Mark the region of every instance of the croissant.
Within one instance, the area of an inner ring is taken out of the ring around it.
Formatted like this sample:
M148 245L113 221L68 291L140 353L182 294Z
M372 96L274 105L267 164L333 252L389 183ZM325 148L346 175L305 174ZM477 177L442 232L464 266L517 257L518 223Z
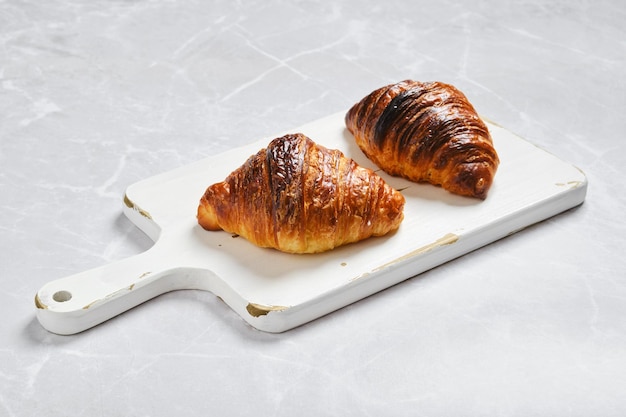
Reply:
M463 93L451 85L439 82L423 82L407 80L385 86L374 91L350 108L345 118L346 127L354 136L359 147L372 161L389 174L403 177L416 182L429 182L457 194L485 199L492 184L499 162L488 128L479 117L474 108Z
M243 165L228 175L224 181L209 186L201 198L197 213L198 222L206 230L222 230L242 236L259 247L269 247L290 253L313 253L325 251L341 245L362 240L372 236L380 236L398 228L403 218L404 197L370 169L359 166L339 150L331 150L317 144L305 135L299 133L286 135L271 141L268 146L249 158Z

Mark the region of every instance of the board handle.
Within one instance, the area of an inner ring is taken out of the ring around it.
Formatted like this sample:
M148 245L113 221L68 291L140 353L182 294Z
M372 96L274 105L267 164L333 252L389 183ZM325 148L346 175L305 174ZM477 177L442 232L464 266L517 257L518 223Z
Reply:
M35 295L35 303L38 321L44 328L53 333L67 335L78 333L97 325L159 295L170 291L184 289L196 289L210 291L237 306L240 302L233 291L210 270L190 267L173 266L164 263L163 259L167 258L157 244L146 252L117 262L52 281L44 285Z

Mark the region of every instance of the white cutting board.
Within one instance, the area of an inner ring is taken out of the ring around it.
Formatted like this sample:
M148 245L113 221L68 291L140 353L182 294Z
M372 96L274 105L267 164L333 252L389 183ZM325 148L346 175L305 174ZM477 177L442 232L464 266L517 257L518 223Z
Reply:
M208 232L198 226L195 217L199 199L209 185L222 180L249 157L268 144L272 137L136 183L127 189L123 208L127 217L155 241L155 245L146 252L121 261L51 282L41 288L35 298L38 319L44 328L59 334L73 334L94 326L162 293L180 289L208 290L217 295L248 323L258 329L270 332L282 332L319 317L582 203L586 194L587 180L580 170L494 124L488 123L501 163L486 201L453 195L435 186L414 183L377 172L406 197L405 218L398 231L383 237L373 238L320 254L295 255L256 247L244 239L225 232ZM323 146L339 149L362 165L377 170L358 148L344 124L343 112L279 134L302 132Z

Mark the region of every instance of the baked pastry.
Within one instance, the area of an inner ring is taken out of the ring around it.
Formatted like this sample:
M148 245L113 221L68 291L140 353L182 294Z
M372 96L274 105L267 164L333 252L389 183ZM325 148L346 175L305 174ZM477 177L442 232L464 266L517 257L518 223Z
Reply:
M427 182L441 186L452 193L485 199L492 184L499 162L488 128L477 114L474 108L463 93L451 85L440 82L423 82L407 80L385 86L374 91L353 106L346 115L345 122L348 129L354 136L359 147L372 161L389 174L403 177L416 182Z
M404 197L370 169L358 166L353 160L344 156L342 152L328 149L315 143L302 133L288 135L272 140L267 147L251 157L223 181L209 186L200 201L197 214L198 223L207 230L222 230L242 236L259 247L269 247L291 253L312 253L325 251L341 245L362 240L372 236L380 236L398 228L403 218Z

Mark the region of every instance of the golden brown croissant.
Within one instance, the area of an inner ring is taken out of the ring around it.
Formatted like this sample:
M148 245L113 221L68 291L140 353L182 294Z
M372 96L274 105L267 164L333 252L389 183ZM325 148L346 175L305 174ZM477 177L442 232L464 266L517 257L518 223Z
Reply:
M463 93L452 86L441 82L423 82L407 80L386 86L374 91L353 106L345 116L346 127L354 136L359 147L376 164L391 175L398 175L417 182L429 182L457 194L485 199L493 181L499 162L489 131Z
M240 235L260 247L271 247L288 253L312 253L325 251L341 245L362 240L371 236L380 236L398 228L403 218L404 197L371 170L360 166L337 150L330 150L315 143L303 134L291 134L272 140L267 147L251 157L223 181L209 186L200 201L197 217L200 225L207 230L223 230Z

